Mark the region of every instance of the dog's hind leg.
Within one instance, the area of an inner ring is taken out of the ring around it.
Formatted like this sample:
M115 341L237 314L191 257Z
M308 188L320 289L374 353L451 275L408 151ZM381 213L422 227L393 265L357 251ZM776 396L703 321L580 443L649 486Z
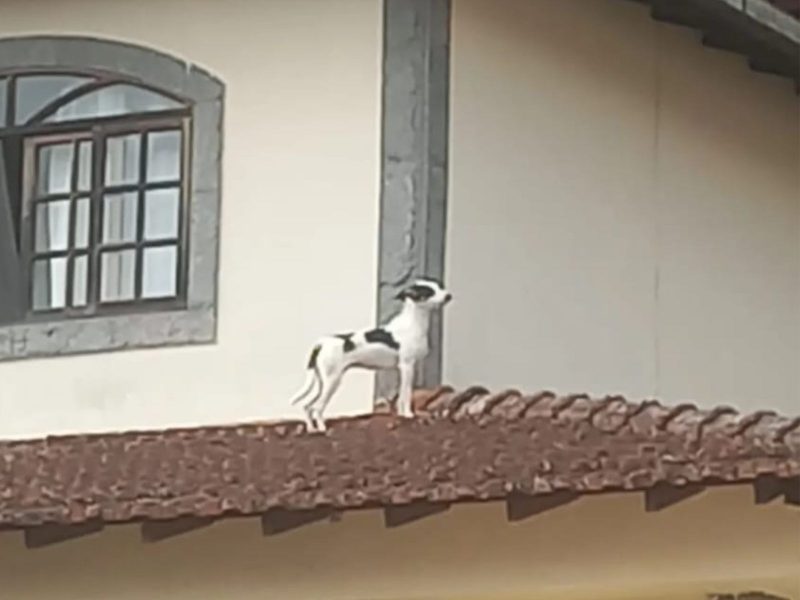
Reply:
M317 368L313 368L310 372L310 385L307 385L309 391L301 398L308 398L304 404L303 409L305 415L305 419L307 431L314 431L318 429L314 416L314 406L320 399L325 388L323 380Z
M306 399L304 407L307 430L312 431L315 427L311 407L319 397L322 391L322 385L319 373L318 362L320 353L323 349L323 345L318 343L312 350L307 365L307 375L302 389L298 391L292 399L290 404L295 405Z
M308 418L315 422L317 431L326 431L326 424L323 414L332 397L338 389L343 375L342 371L337 369L332 372L324 372L320 373L320 387L318 395L306 407Z

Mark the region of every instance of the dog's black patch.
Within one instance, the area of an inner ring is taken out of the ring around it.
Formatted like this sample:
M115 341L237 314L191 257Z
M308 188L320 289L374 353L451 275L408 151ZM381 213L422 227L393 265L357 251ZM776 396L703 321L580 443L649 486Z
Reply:
M356 346L352 339L353 333L348 333L346 334L338 334L334 337L336 337L343 340L344 344L343 346L344 352L349 352L355 349Z
M407 298L417 302L424 301L431 298L435 294L435 290L430 286L422 284L414 284L403 290L395 297L401 301Z
M399 344L392 334L386 330L381 328L376 328L365 333L365 338L368 343L378 343L383 344L395 350L399 350L400 346Z
M309 358L307 368L310 369L315 369L317 361L318 356L322 346L316 345L312 350Z

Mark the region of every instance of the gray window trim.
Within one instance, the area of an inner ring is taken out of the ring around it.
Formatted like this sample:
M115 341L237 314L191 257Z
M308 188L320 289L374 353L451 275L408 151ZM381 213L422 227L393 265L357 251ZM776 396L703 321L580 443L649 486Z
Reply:
M121 315L17 324L0 328L0 361L29 358L116 350L215 342L217 329L217 280L219 242L224 84L205 70L155 50L126 43L87 37L61 36L27 36L0 39L0 69L16 67L101 70L116 73L174 94L192 105L192 155L190 179L189 272L187 307L182 310L134 313Z

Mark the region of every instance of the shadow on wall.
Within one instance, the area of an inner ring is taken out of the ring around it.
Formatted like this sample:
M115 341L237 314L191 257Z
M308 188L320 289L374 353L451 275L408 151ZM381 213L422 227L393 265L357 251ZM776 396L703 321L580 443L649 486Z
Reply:
M347 513L339 523L319 523L271 538L262 537L258 519L232 519L156 544L141 543L136 526L111 527L96 535L37 550L24 550L20 534L0 533L0 576L4 597L49 600L142 600L146 598L211 598L264 599L264 594L281 599L372 600L440 598L529 599L533 593L554 600L695 600L718 590L766 589L789 597L800 597L800 514L782 505L753 507L750 486L713 490L659 513L644 513L641 494L594 496L515 524L508 524L503 503L466 505L398 529L386 529L379 511Z

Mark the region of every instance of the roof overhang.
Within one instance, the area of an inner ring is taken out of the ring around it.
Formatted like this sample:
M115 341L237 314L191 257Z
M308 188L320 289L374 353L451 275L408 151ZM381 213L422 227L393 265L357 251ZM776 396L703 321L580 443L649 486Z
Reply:
M733 52L744 56L753 70L791 79L794 83L796 91L800 94L800 17L800 1L796 0L633 0L649 5L654 19L693 28L701 32L703 45Z
M336 520L343 511L378 508L384 512L386 527L396 527L441 513L456 503L505 502L508 521L521 521L590 495L625 492L642 494L644 511L663 511L714 486L752 485L754 505L777 502L800 506L800 418L790 419L765 410L745 416L728 407L704 410L687 403L669 407L652 400L634 404L615 396L597 399L582 395L559 397L550 393L526 395L510 390L495 395L478 386L458 393L448 388L418 392L415 397L416 419L400 419L388 413L335 420L325 434L308 434L302 422L291 422L53 437L44 439L0 442L0 529L24 530L27 547L40 547L98 532L108 525L139 522L144 541L158 541L232 517L260 516L264 535L273 535L322 520Z

